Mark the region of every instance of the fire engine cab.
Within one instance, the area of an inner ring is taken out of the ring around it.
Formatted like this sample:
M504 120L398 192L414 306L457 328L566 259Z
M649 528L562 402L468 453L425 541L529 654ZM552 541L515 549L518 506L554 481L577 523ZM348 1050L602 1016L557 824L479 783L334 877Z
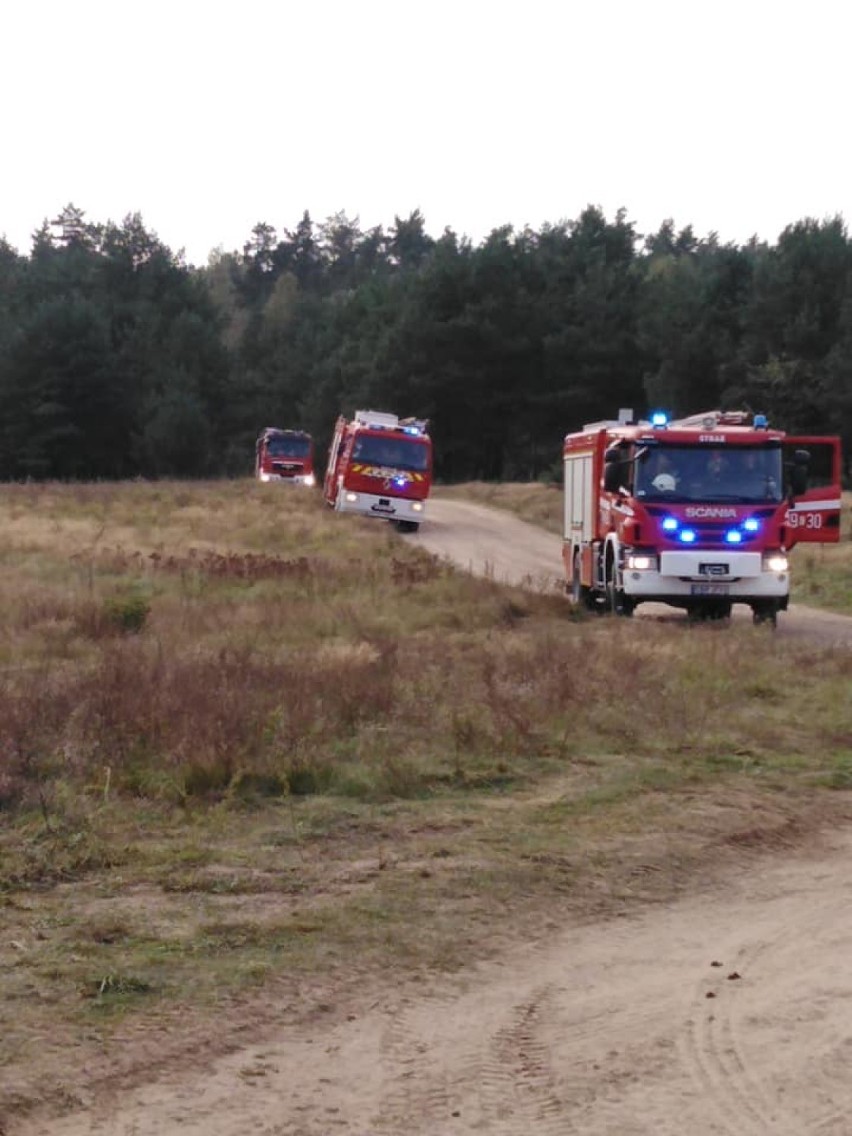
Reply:
M416 531L425 514L425 505L432 482L432 448L426 421L413 418L399 419L395 414L359 409L350 421L343 416L338 418L331 443L324 485L324 496L327 504L339 512L353 513L391 521L402 531Z
M564 526L563 559L568 592L574 604L627 616L643 601L661 602L686 610L692 618L727 618L735 602L751 606L754 621L775 624L778 612L787 609L790 586L789 551L799 542L838 542L840 535L841 487L841 451L838 437L794 437L770 428L765 415L712 411L669 422L663 414L635 423L630 410L622 410L617 420L592 423L564 438Z
M315 485L314 462L314 446L312 436L304 431L266 427L256 440L255 477L262 482L283 482L291 484L299 484L311 487Z

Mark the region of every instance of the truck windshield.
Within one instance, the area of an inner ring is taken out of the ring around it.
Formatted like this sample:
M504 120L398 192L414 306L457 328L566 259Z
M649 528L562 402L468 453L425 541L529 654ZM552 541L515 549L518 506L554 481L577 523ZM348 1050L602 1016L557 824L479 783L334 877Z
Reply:
M311 447L311 440L307 438L299 438L274 437L267 440L266 447L268 454L273 457L286 457L301 458L309 456Z
M428 442L397 435L385 436L361 434L355 439L352 455L353 460L370 464L394 469L424 472L428 470L430 449Z
M697 502L778 503L783 499L782 455L780 446L673 446L652 445L639 448L637 455L634 483L634 495L644 500L672 500Z

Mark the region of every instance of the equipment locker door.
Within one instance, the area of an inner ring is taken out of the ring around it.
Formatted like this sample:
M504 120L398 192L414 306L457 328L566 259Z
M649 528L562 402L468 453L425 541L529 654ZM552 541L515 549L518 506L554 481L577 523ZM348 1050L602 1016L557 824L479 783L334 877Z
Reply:
M593 455L589 453L569 454L565 459L564 509L564 538L574 546L589 543L593 533L592 496L592 477Z

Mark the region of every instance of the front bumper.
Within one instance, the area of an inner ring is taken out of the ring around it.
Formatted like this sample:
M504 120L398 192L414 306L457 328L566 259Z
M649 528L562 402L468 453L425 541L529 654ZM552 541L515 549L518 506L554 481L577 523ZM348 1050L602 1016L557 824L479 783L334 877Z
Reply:
M339 512L358 514L379 519L420 523L425 519L425 501L387 495L377 495L357 492L341 489L337 506Z
M790 571L774 571L764 567L762 554L758 552L710 551L697 549L688 551L664 552L659 555L659 568L640 570L625 566L622 571L622 586L625 595L637 601L645 599L680 604L710 600L748 603L764 600L782 601L777 606L785 606L790 588Z
M306 486L311 488L317 483L313 474L303 475L284 475L277 473L262 472L258 476L258 480L265 483L271 482Z

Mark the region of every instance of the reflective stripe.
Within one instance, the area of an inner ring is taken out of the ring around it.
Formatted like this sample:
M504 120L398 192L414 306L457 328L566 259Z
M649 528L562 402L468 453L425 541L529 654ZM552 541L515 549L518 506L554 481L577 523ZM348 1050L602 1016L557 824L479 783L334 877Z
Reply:
M799 512L816 511L839 510L842 504L840 499L827 501L814 501L798 502L788 507L788 512Z

